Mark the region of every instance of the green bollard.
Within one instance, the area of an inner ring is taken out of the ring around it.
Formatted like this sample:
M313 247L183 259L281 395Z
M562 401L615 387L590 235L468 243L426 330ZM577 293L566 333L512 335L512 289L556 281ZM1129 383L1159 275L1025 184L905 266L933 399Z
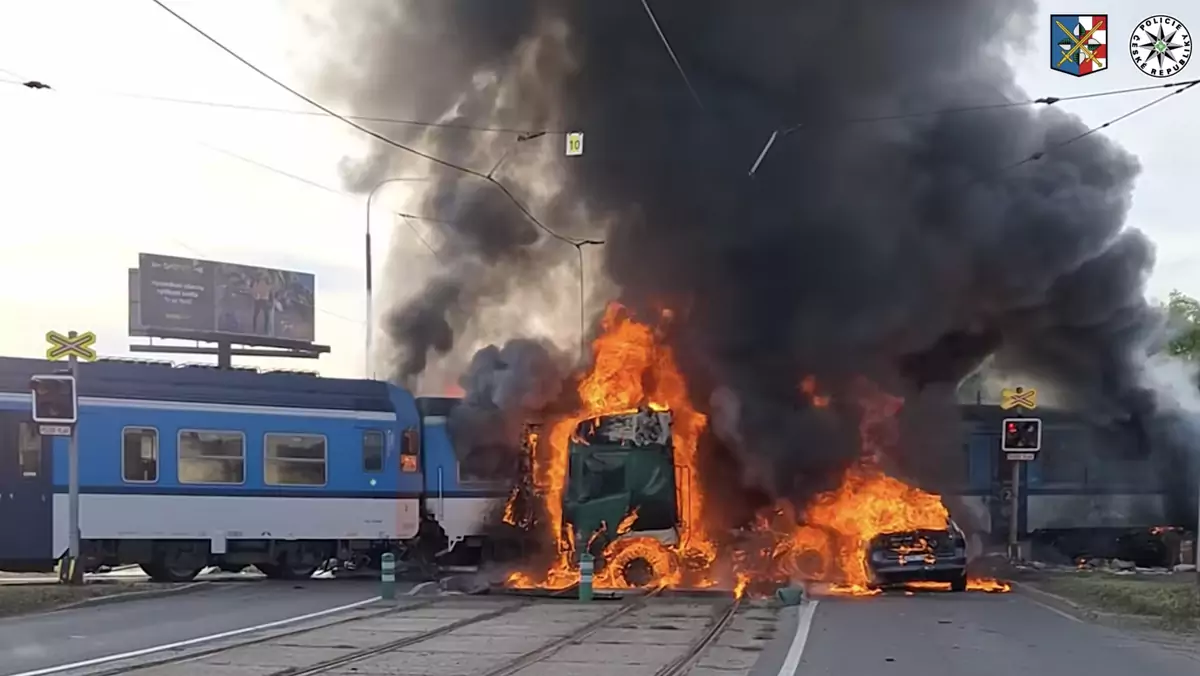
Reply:
M395 557L392 553L388 552L382 555L381 560L381 580L382 584L381 597L386 600L394 600L396 595L395 584Z
M579 597L579 601L593 601L593 593L594 560L591 554L585 551L580 556L580 560L579 564L580 568Z

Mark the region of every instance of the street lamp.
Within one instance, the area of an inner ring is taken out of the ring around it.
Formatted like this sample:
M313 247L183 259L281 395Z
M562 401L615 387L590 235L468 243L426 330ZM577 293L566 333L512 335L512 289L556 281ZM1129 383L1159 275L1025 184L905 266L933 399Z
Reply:
M368 195L366 202L365 248L365 278L366 326L364 364L365 368L365 378L373 379L373 356L372 352L374 324L373 317L373 272L371 234L371 207L373 199L377 192L386 185L398 182L427 181L428 177L394 177L384 179L374 186Z
M578 254L579 271L579 301L580 315L579 319L580 325L579 331L580 349L580 356L581 364L586 358L587 351L586 344L586 322L585 299L585 280L583 250L583 246L596 245L603 245L604 241L591 239L572 242Z

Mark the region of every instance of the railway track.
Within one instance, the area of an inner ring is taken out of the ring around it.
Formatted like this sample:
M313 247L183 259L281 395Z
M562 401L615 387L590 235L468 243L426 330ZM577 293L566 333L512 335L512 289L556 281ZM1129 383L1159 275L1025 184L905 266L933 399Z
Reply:
M232 644L224 644L173 655L131 665L111 667L98 670L82 670L75 672L89 676L117 676L200 659L243 647L249 647L320 631L354 622L372 619L433 606L439 599L429 600L406 605L399 608L391 607L374 612L361 614L275 633L256 638L238 641Z
M315 676L413 647L420 651L420 644L451 635L458 631L521 611L538 603L536 599L519 599L431 629L380 643L360 647L328 659L304 665L276 669L264 676ZM100 671L79 672L91 676L117 676L146 672L161 667L200 660L252 646L268 646L272 643L294 639L298 636L361 623L368 629L371 620L387 616L402 617L407 613L439 604L448 609L460 604L444 599L434 599L397 608L393 607L292 630L125 666L117 666ZM620 602L566 634L514 657L504 656L507 661L484 672L480 676L511 676L548 659L569 646L584 643L586 639L620 619L628 617L647 606L651 599L659 595L656 591ZM678 655L656 672L654 676L681 676L689 671L732 622L740 607L740 601L736 600L721 605L694 640ZM591 612L603 608L598 604L585 610ZM286 651L286 644L279 649Z

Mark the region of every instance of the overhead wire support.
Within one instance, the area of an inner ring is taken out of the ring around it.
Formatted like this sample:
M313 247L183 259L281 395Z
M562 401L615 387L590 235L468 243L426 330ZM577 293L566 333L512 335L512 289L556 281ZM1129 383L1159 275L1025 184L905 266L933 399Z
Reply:
M440 166L484 180L496 187L510 200L529 221L553 238L575 247L577 240L565 236L547 226L534 216L525 205L520 202L505 185L484 173L446 160L401 143L364 126L336 112L288 85L252 63L192 23L160 0L150 0L155 4L227 54L269 81L317 109L334 118L383 143L421 158Z
M985 104L881 115L841 118L820 122L799 123L773 130L748 173L751 178L755 175L769 151L777 141L805 127L839 126L855 124L883 122L962 113L1025 107L1036 105L1053 105L1063 102L1100 98L1163 89L1175 89L1168 96L1186 90L1199 83L1200 79L1190 80L1118 89L1114 89L1060 97L1050 96L991 104ZM1120 121L1124 117L1111 121L1110 124ZM1154 104L1157 100L1144 107Z
M702 110L706 110L704 104L692 84L674 50L662 29L649 4L648 0L641 0L641 3L662 43L668 53L684 83L698 107Z

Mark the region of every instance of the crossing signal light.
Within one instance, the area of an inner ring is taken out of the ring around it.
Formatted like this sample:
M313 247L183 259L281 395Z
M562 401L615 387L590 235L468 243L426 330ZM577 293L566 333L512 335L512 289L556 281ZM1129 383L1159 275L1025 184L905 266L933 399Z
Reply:
M32 405L34 421L41 424L71 425L77 423L77 394L75 377L67 375L38 375L31 378Z
M1002 450L1006 452L1037 452L1040 448L1042 427L1040 418L1010 418L1003 420Z

